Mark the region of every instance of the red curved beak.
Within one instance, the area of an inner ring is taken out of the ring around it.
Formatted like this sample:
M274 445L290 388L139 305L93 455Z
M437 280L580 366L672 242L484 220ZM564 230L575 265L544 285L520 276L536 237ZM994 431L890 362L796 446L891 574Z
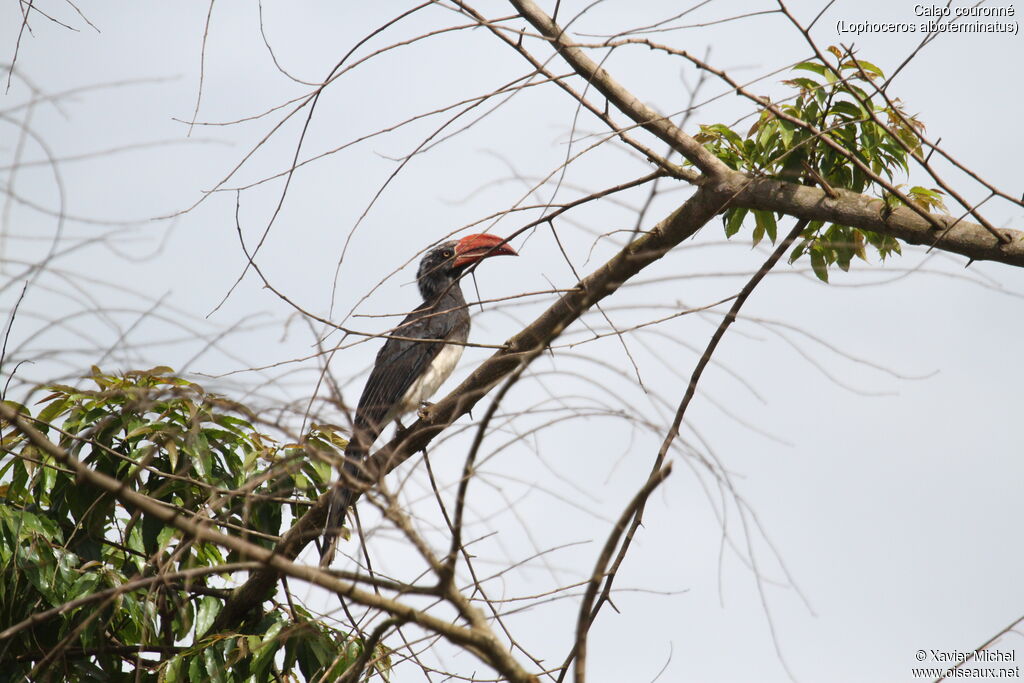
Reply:
M468 235L460 240L455 246L456 257L453 267L460 267L469 265L485 258L501 255L517 255L517 252L506 243L504 238L491 234L484 233Z

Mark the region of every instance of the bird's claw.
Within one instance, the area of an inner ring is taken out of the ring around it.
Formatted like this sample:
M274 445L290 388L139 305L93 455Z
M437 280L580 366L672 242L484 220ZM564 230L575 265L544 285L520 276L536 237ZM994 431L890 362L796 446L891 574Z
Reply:
M417 418L424 420L428 419L429 415L429 410L435 405L431 402L425 401L421 401L417 414Z

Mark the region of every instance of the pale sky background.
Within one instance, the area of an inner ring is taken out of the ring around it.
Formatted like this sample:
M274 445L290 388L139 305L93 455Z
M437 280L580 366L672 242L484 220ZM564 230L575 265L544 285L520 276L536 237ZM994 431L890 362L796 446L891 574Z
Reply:
M591 631L589 680L659 681L788 681L777 648L797 681L910 681L918 649L971 650L1024 613L1023 455L1019 437L1024 271L908 248L885 265L860 263L825 286L808 273L807 262L781 267L757 290L717 353L689 413L685 441L720 460L761 529L748 529L762 583L722 537L714 482L693 459L676 454L674 473L652 500L641 532L616 584L622 590ZM261 407L309 400L317 377L315 362L247 371L311 354L314 332L251 274L212 315L244 266L234 224L235 192L218 192L175 220L149 221L187 209L205 196L281 118L280 114L231 126L187 126L196 104L207 3L158 2L78 5L95 30L64 3L35 3L77 31L37 18L21 40L15 77L0 101L0 188L15 196L2 207L3 310L10 311L26 279L25 266L43 259L58 229L62 248L125 228L102 243L58 255L27 291L9 342L26 378L78 377L94 362L110 371L157 365L228 378L198 380ZM389 277L431 243L522 198L527 178L546 176L563 161L576 107L559 89L544 85L520 93L495 114L411 161L352 230L387 176L444 118L359 143L300 169L257 260L272 284L304 308L340 322L354 306L363 314L399 313L418 304L411 267ZM483 567L577 541L491 586L493 598L540 593L588 575L612 522L643 482L688 377L718 318L689 316L638 333L629 342L648 393L638 387L621 345L612 338L542 358L502 404L507 411L565 406L637 410L659 427L654 434L609 416L563 421L521 440L506 430L487 439L482 479L471 487L477 535L498 532L476 546ZM1001 34L984 37L945 35L928 45L891 87L954 157L1013 195L1021 188L1024 37ZM445 34L372 60L325 90L302 148L305 159L420 113L492 90L528 71L526 62L482 29ZM225 122L252 116L310 90L278 72L263 42L256 3L224 0L213 6L197 122ZM645 283L605 302L620 328L734 294L766 254L750 248L749 227L727 244L718 221L639 277ZM398 3L266 2L263 7L265 34L281 67L300 80L317 82L359 39L406 6ZM702 55L745 82L808 56L808 48L782 16L777 14L654 35L653 39ZM487 262L476 275L484 299L570 286L574 278L547 228L514 242L522 257ZM838 2L814 30L820 45L856 42L862 56L890 73L917 45L921 34L837 35L837 21L919 21L910 2ZM616 52L604 67L640 97L666 113L685 108L695 70L640 48ZM632 226L631 213L601 201L556 224L578 272L589 272L616 251L612 241L594 236ZM561 662L573 636L576 603L566 599L509 619L525 646L553 665ZM650 168L618 150L601 148L570 167L556 201L637 177ZM671 17L689 4L607 0L572 24L578 33L608 34ZM471 341L498 345L553 301L550 293L476 311ZM243 186L289 167L302 117L285 124L226 187ZM242 193L240 215L247 244L257 242L282 188L275 181ZM353 403L378 342L340 350L331 365ZM369 43L357 55L463 20L434 7ZM696 111L690 124L735 121L752 109L747 101L729 94ZM720 1L672 24L703 23L776 5ZM404 550L384 536L373 545L381 568L398 576L414 573ZM452 481L463 461L464 439L434 444L431 461ZM12 59L21 14L10 2L0 9L0 61ZM434 518L419 469L406 489L410 507L428 526ZM1024 210L991 201L985 214L995 224L1024 230ZM473 229L508 234L538 214L525 211ZM27 139L18 137L30 95L27 82L44 94L76 93L32 106ZM664 216L688 195L684 187L657 199L646 225ZM744 526L730 501L725 524L734 544L746 556ZM947 178L972 201L986 196L977 184L953 172ZM379 332L395 319L348 318L352 328ZM487 357L486 349L467 349L457 379ZM475 659L446 655L446 665L466 673L481 669ZM196 338L240 324L215 350ZM791 9L806 22L824 4L794 1ZM490 18L512 13L510 6L491 1L476 6ZM780 75L758 84L755 91L781 98ZM539 411L515 423L520 432L554 417ZM1024 641L1011 634L996 647L1024 656ZM424 680L412 667L399 667L393 681ZM312 594L315 607L335 611L334 599ZM726 92L712 79L702 99ZM587 5L562 2L562 18ZM584 116L579 129L604 131ZM621 197L635 207L645 194Z

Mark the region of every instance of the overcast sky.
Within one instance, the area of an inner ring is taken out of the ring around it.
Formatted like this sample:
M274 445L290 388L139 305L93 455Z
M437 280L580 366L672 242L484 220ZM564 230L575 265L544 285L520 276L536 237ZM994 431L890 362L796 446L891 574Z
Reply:
M883 265L875 258L819 284L804 262L782 266L756 291L705 376L681 437L692 447L655 497L616 586L625 589L594 626L588 667L592 681L674 681L787 681L851 681L911 681L918 649L971 650L1024 613L1023 466L1019 435L1023 274L1018 269L909 248ZM292 104L266 117L224 126L261 113L311 90L356 43L400 10L398 3L265 2L262 31L254 2L215 3L199 74L208 2L80 4L92 27L66 3L35 4L75 30L36 17L19 41L16 73L0 102L2 308L9 312L27 279L30 283L10 338L26 379L80 376L94 362L110 371L166 364L261 408L291 400L302 406L316 390L318 361L286 362L312 355L321 325L308 323L250 272L232 291L245 266L234 219L249 247L259 241L282 194L281 178L249 187L290 167L305 117L275 127ZM256 260L269 282L296 306L362 331L382 331L397 320L353 315L397 314L418 304L413 265L422 248L512 205L561 201L641 176L650 166L606 144L569 166L561 187L529 188L594 139L568 143L575 104L552 85L529 87L477 122L489 103L440 135L386 184L399 163L451 115L436 115L384 135L348 144L416 115L492 91L528 72L528 64L483 29L446 33L381 55L339 78L319 100L299 157L305 160L345 146L299 169ZM491 584L492 598L536 594L587 577L612 522L642 484L694 364L719 318L692 315L633 333L624 346L614 337L545 355L502 405L508 413L530 410L487 439L482 477L471 489L474 534L482 564L492 571L542 550L568 545ZM896 78L891 89L954 157L1010 194L1021 193L1024 37L949 35L931 42ZM643 190L589 206L555 225L569 263L546 227L514 242L522 257L485 262L476 275L479 298L492 299L570 286L617 251L615 231L632 228ZM609 319L623 328L734 294L767 253L750 247L749 226L726 245L717 220L605 304ZM810 50L782 15L773 14L657 34L652 39L688 50L747 82L807 57ZM919 45L920 32L839 33L841 22L923 22L911 2L837 2L814 29L820 45L856 43L861 56L890 73ZM615 52L603 66L643 100L667 114L686 108L697 71L639 47ZM565 599L510 618L523 644L554 666L572 642L576 601ZM611 0L593 6L571 26L582 41L678 15L689 4ZM474 309L473 342L498 345L555 299L550 292ZM750 104L711 79L689 124L738 121ZM465 20L432 7L366 44L355 56ZM338 350L330 367L354 402L377 341ZM776 4L714 1L670 25L703 24ZM407 553L384 534L374 545L382 568L398 576L413 572ZM722 492L693 454L715 459L729 473L745 515L727 495L722 547ZM0 60L13 59L21 19L14 2L0 9ZM462 464L464 440L435 444L431 460L451 482ZM426 529L436 517L417 468L404 494ZM524 210L471 228L506 235L540 214ZM996 225L1024 229L1022 209L992 201L985 214ZM666 185L644 225L667 215L690 191ZM972 202L987 194L963 174L948 176ZM487 348L467 349L456 380L488 356ZM782 97L781 74L756 83L756 92ZM794 1L791 9L806 23L824 3ZM477 7L489 17L511 14L511 7L494 1ZM445 663L467 674L479 665L463 654ZM1011 634L997 648L1024 655L1024 641ZM595 119L579 118L576 131L604 133ZM54 250L47 274L25 269ZM588 4L563 2L559 17L571 17ZM332 600L312 594L319 609L337 612ZM236 165L274 129L272 135L234 175ZM588 330L577 324L565 340L582 340ZM317 403L321 419L346 421ZM420 680L407 666L393 680ZM576 413L528 436L530 428ZM642 415L651 430L621 417Z

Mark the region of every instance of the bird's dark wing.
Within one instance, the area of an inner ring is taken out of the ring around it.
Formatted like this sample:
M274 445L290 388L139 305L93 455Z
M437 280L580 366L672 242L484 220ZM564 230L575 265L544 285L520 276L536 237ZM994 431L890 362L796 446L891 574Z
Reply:
M431 304L425 303L408 315L399 326L392 330L388 339L378 353L358 404L351 438L346 448L343 480L348 477L359 480L364 458L384 427L388 414L405 395L412 385L427 369L444 346L444 341L414 341L418 339L465 341L468 335L469 317L461 292L456 287L450 294ZM327 567L332 562L337 541L337 532L346 510L352 505L355 495L354 490L340 481L332 492L324 534L324 544L321 551L321 567Z
M445 344L437 342L418 342L411 339L447 340L459 332L458 327L467 325L468 313L456 302L443 300L432 306L425 304L414 311L390 333L394 338L389 338L378 353L371 373L364 387L355 416L353 440L362 442L346 451L346 457L362 457L385 426L384 421L390 411L403 397L418 377L427 369Z

